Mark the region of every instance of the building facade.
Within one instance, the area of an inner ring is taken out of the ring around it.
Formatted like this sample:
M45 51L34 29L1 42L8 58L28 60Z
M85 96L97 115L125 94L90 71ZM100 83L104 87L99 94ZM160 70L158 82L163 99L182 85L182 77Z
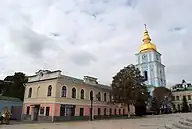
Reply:
M25 93L23 109L23 120L34 120L34 121L38 120L42 121L46 120L51 121L74 120L85 119L90 119L92 115L92 119L106 118L116 116L120 116L127 115L128 113L127 107L121 104L117 104L111 103L112 98L111 93L111 87L104 85L98 83L96 78L88 76L84 76L84 79L79 79L64 75L61 74L61 71L57 70L58 71L39 70L34 76L30 76L25 88ZM133 106L130 106L130 113L133 114L134 110ZM91 96L93 97L93 101L91 101Z
M185 97L188 103L189 109L189 111L192 111L192 85L189 83L185 84L177 84L171 88L172 94L172 100L174 104L177 111L181 111L182 110L182 106L183 98Z
M166 86L165 71L165 67L161 62L161 55L157 50L155 44L151 43L151 39L146 28L145 26L145 28L143 40L143 42L141 46L140 47L140 51L136 54L136 63L137 61L136 67L140 70L142 75L144 76L146 81L145 80L146 85L150 86L154 87L152 86L158 87L162 86Z
M12 116L11 114L11 119L17 120L21 120L22 112L23 103L20 99L9 97L4 96L0 96L0 115L2 115L6 110L7 112L7 110L11 112Z

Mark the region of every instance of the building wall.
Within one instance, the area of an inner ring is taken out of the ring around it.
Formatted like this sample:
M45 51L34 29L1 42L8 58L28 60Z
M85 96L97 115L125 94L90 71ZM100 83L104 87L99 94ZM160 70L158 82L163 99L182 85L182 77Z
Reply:
M32 87L32 95L30 99L37 99L37 98L40 99L47 98L47 93L49 85L50 86L52 86L52 93L51 97L56 97L56 91L57 79L53 79L49 80L41 81L30 83L29 82L25 88L25 100L29 99L28 96L30 87L31 89Z
M173 96L173 103L175 104L177 111L179 108L179 104L180 106L180 110L182 108L183 96L187 96L186 97L188 104L188 106L191 107L192 110L192 90L187 90L189 91L176 91L172 92Z
M119 113L119 109L121 109L121 115L123 115L123 107L124 109L124 114L128 114L127 107L125 106L120 108L118 104L111 104L110 101L110 95L111 89L110 87L95 83L91 84L87 84L82 80L69 77L54 73L54 75L59 75L52 78L45 78L47 77L53 77L53 76L49 76L44 73L44 78L42 79L42 75L38 74L35 76L32 76L31 83L30 81L26 84L25 91L23 114L28 115L30 120L30 115L32 115L33 105L39 105L41 109L43 106L44 108L44 114L40 114L39 110L39 115L40 119L45 119L41 117L45 116L45 109L46 107L50 107L49 116L46 116L46 121L47 120L60 120L60 110L61 104L75 105L75 116L80 116L80 108L84 108L84 116L88 116L85 118L89 118L90 114L91 101L90 100L90 92L93 91L93 114L94 116L98 116L98 108L100 108L100 116L104 115L104 110L106 107L108 116L109 114L109 109L112 108L112 115L114 115L114 110L116 109L117 110L116 115L120 115ZM61 96L63 86L67 87L66 88L66 96ZM51 85L52 87L51 96L47 96L48 91L48 87ZM72 89L75 88L76 90L76 98L72 98ZM81 99L81 92L82 88L84 91L84 99ZM101 100L99 101L97 97L96 97L99 92L101 96ZM29 89L32 88L32 93L30 98L29 96ZM28 105L30 107L30 111L29 114L27 114L27 109ZM104 93L106 93L106 101L104 101ZM63 117L62 115L62 119L67 119ZM133 110L131 113L134 114ZM72 118L67 118L69 120ZM49 74L53 74L51 73L46 73ZM39 77L35 77L37 76L41 76Z
M23 106L23 102L12 101L0 100L0 115L3 113L5 108L11 111L12 113L12 117L10 118L20 120L21 118L22 112L21 111Z

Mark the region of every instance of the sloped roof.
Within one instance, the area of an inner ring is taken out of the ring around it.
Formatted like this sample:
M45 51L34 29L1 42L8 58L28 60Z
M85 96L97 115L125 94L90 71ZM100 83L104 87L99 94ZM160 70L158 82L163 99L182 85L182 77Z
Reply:
M0 100L12 101L23 102L21 100L17 98L4 96L0 96Z

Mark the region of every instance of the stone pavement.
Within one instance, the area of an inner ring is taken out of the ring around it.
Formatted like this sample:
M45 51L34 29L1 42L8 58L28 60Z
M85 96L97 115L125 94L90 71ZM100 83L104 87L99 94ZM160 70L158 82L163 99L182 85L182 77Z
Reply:
M192 118L192 113L183 113L185 114L177 113L179 114L175 114L152 116L148 116L140 118L131 119L127 119L109 120L102 120L88 121L68 122L47 123L36 123L32 124L20 123L11 123L11 125L0 125L0 129L165 129L165 125L171 126L173 124L177 123L182 119L188 118Z

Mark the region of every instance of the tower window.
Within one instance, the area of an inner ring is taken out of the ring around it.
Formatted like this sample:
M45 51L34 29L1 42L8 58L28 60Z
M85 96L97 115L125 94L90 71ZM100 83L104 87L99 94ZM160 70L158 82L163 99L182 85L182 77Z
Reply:
M147 81L148 80L148 76L147 71L144 71L144 80Z

